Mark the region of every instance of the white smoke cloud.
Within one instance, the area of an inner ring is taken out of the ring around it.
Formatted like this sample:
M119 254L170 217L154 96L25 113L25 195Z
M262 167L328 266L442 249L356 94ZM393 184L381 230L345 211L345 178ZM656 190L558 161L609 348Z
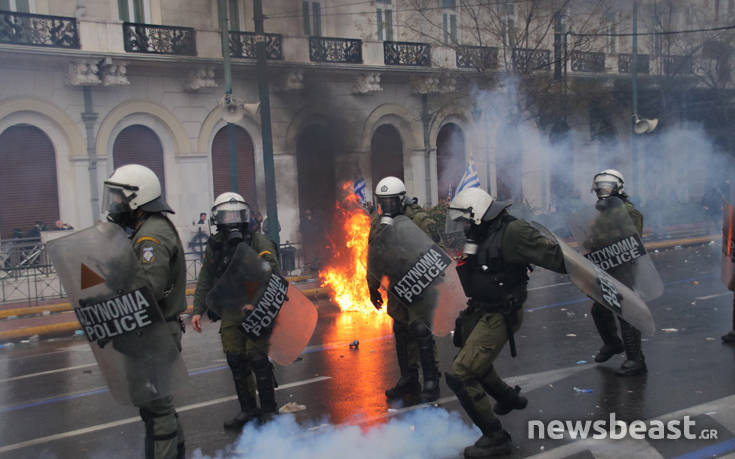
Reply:
M367 459L414 458L418 459L452 457L461 454L464 448L474 442L481 433L463 422L458 413L432 407L413 411L385 423L364 429L357 425L317 425L313 427L298 424L293 415L280 415L264 426L247 425L236 443L225 450L216 452L215 459L237 457L259 459ZM196 449L193 459L209 458Z
M588 111L584 104L574 106L570 103L567 135L551 141L550 126L541 127L535 120L536 114L523 110L529 104L517 81L508 77L492 90L475 90L472 94L474 105L481 113L478 122L482 139L478 144L486 147L474 153L476 163L484 163L488 156L496 173L497 183L491 183L491 193L505 199L514 198L513 214L538 220L556 231L563 231L569 216L582 207L591 205L595 199L590 190L594 174L609 167L620 170L626 178L625 188L631 199L644 213L646 224L655 231L667 226L707 221L701 198L712 188L721 188L734 171L733 157L721 151L701 123L678 119L662 119L657 129L651 134L636 136L638 155L638 170L634 172L630 127L630 107L607 108L610 135L595 138ZM638 184L633 180L638 171ZM477 168L484 172L484 164Z

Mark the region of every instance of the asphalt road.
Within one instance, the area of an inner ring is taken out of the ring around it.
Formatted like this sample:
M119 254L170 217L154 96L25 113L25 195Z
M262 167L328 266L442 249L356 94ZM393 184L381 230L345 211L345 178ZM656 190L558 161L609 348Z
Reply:
M735 348L721 344L719 337L731 326L732 296L719 281L719 247L711 245L664 251L652 255L667 287L663 296L650 303L658 333L643 344L650 374L645 377L619 378L612 372L624 359L620 355L599 366L591 358L601 344L588 311L592 303L563 276L538 269L533 273L523 326L517 337L518 357L513 359L505 348L495 367L509 382L521 385L531 401L526 410L513 412L501 419L517 445L514 455L553 457L712 457L735 452ZM460 457L462 448L478 437L450 391L443 385L438 407L388 405L382 392L399 378L389 317L340 312L324 301L316 332L301 359L287 367L276 367L279 406L293 401L307 408L263 428L247 427L242 436L223 431L222 422L237 412L232 380L220 347L217 324L206 323L202 335L189 330L183 339L184 357L190 376L176 397L190 456L212 455L254 457ZM85 339L80 338L42 341L0 350L0 457L26 458L107 457L142 457L143 427L134 408L117 405L110 395ZM568 433L562 440L529 438L529 421L609 419L610 413L623 420L679 419L688 414L696 421L695 432L717 430L717 439L680 440L573 440ZM456 351L448 337L438 339L442 370L447 370ZM348 346L353 340L360 340L357 351Z

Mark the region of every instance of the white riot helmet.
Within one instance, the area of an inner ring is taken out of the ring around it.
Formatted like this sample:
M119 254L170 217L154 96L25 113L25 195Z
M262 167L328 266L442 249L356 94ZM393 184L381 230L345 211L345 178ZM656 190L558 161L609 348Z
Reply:
M221 194L215 199L214 204L211 210L211 223L218 226L223 225L241 225L250 223L250 207L240 194L233 192L226 192Z
M485 191L478 187L465 188L454 196L449 205L448 214L448 218L456 222L463 220L479 225L484 221L489 221L495 218L506 208L513 204L511 201L498 201Z
M381 216L391 218L404 213L406 194L406 187L402 180L396 177L388 176L379 181L376 187L375 195L380 206Z
M614 195L623 195L623 191L624 179L622 173L613 169L606 169L596 174L593 179L592 192L595 192L598 198L601 199L607 198Z
M116 223L122 223L123 215L131 215L133 210L140 209L149 213L162 212L174 213L173 211L161 196L161 187L159 179L152 170L144 166L136 164L130 164L117 168L110 178L104 182L104 191L102 207L102 211L108 213L108 219Z

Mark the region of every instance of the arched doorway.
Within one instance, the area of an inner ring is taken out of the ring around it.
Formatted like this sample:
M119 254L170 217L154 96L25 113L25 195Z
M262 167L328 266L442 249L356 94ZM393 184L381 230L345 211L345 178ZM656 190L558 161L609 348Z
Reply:
M334 144L331 137L331 131L326 126L313 124L305 127L299 135L297 142L298 191L300 214L300 230L302 238L304 262L308 266L318 269L325 257L325 248L327 244L326 231L331 228L336 199L335 186L335 175Z
M453 191L457 187L465 169L465 144L464 135L461 128L456 124L452 123L448 123L441 128L437 137L437 166L438 188L438 196L440 200L450 198Z
M15 125L5 130L0 136L0 210L0 237L4 238L11 237L17 228L24 237L38 220L51 228L59 217L59 210L56 163L54 147L47 135L39 128L29 125Z
M143 125L136 124L127 127L118 134L113 145L113 164L114 168L118 168L124 165L131 164L139 164L147 167L154 171L160 180L162 193L165 197L165 181L163 151L162 145L159 138L153 130Z
M373 186L384 177L389 176L394 176L404 180L403 155L403 146L399 131L392 125L386 124L378 127L374 132L371 143L371 170Z
M232 130L233 138L237 160L237 190L253 208L257 208L257 199L255 175L254 146L252 139L245 129L234 125L230 127L223 127L216 133L212 145L212 164L214 197L224 192L231 191L228 129Z

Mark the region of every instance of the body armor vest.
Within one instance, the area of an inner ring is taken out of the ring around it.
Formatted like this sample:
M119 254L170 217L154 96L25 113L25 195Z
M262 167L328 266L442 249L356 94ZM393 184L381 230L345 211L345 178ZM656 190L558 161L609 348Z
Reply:
M502 254L502 242L507 226L516 219L510 215L506 214L490 224L485 234L485 238L479 245L476 255L468 258L464 264L458 267L459 276L467 297L471 298L471 303L483 303L493 308L503 309L514 304L520 307L527 297L528 265L505 263Z

